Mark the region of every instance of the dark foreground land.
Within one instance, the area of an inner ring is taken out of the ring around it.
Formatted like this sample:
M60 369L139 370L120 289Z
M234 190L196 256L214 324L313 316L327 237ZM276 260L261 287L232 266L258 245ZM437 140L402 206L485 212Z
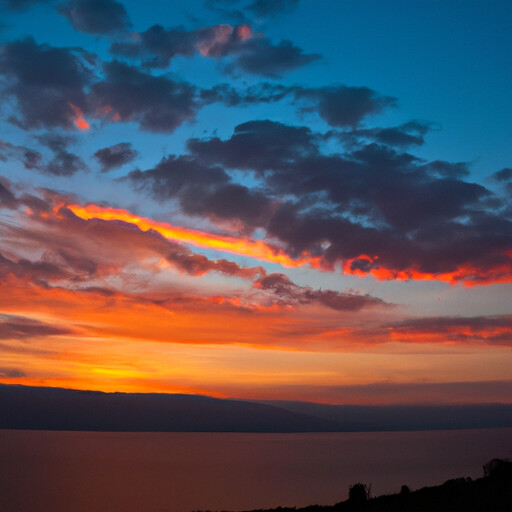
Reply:
M450 480L439 486L421 488L415 491L410 491L405 485L399 494L385 495L372 498L368 496L368 488L362 484L356 484L351 487L348 500L329 506L312 505L304 508L279 508L263 510L254 510L249 512L512 512L512 461L493 460L484 467L484 477L474 480L467 478L459 478Z

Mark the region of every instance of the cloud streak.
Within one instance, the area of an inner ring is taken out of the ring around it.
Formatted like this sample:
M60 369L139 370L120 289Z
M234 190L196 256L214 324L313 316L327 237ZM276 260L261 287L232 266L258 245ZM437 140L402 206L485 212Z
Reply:
M337 311L357 311L367 307L378 307L391 306L380 299L367 295L352 293L343 293L330 290L316 290L310 287L301 287L292 282L287 276L281 273L272 273L264 275L254 282L255 287L266 291L270 291L277 296L280 304L299 305L317 303Z
M183 228L166 223L154 221L143 217L136 216L125 210L116 209L92 205L83 206L69 204L65 206L76 216L85 220L91 219L114 220L125 222L136 226L143 231L153 231L168 239L177 241L197 247L203 247L233 254L243 255L263 261L278 263L283 266L291 268L308 264L314 266L318 264L314 258L306 254L296 259L290 257L283 251L261 240L256 240L216 235L201 231Z
M70 0L58 8L60 14L64 15L76 30L92 34L111 34L127 30L131 23L125 8L123 4L115 0Z
M436 342L440 341L446 343L480 343L494 345L512 346L512 315L502 315L500 316L452 317L432 317L407 320L391 328L390 335L392 339L403 340L410 342Z
M9 315L0 315L0 339L30 340L34 338L50 336L70 334L72 331L65 328L50 325L46 323L24 317ZM18 377L23 375L12 375L11 373L10 377Z

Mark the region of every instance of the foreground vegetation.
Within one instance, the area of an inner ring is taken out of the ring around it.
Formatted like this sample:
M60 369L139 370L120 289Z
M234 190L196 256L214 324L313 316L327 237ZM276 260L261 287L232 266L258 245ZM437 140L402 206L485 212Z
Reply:
M459 478L450 480L439 486L427 487L411 492L407 486L403 486L400 493L375 497L370 497L368 487L360 483L354 484L349 491L349 499L331 506L325 506L313 505L302 508L285 508L281 507L265 510L259 509L250 512L508 512L512 511L512 462L495 459L484 466L484 477L474 480L467 478Z

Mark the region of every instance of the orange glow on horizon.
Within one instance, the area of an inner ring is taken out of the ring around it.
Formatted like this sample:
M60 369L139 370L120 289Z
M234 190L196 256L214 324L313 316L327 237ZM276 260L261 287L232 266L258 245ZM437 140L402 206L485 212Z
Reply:
M107 379L103 378L93 379L89 377L73 377L30 377L0 378L0 383L7 385L22 385L27 386L70 389L82 391L97 391L105 393L151 393L203 395L207 395L216 398L228 398L226 394L209 389L190 386L182 386L160 382L154 382L148 379L123 378L122 380L118 379Z
M4 314L32 320L31 326L41 325L41 333L34 330L21 337L17 330L2 340L0 383L106 391L199 393L214 396L243 396L257 391L267 398L274 393L277 400L296 390L297 400L305 390L315 391L315 400L328 398L329 386L357 385L383 380L413 380L431 368L436 367L436 377L444 381L470 379L476 374L480 380L509 379L512 354L510 347L510 328L506 325L464 325L434 326L427 331L416 326L361 330L359 325L339 325L334 312L319 323L316 314L306 310L290 310L273 305L265 310L241 308L228 297L176 297L175 302L169 294L142 296L117 292L106 296L97 291L73 290L57 287L40 287L23 278L8 274L0 287L0 308ZM422 349L397 348L398 344L415 344ZM456 356L458 349L465 359L464 366Z
M282 250L272 246L262 240L255 240L217 235L208 233L202 231L184 228L134 215L126 210L102 207L93 204L85 206L73 205L65 205L71 211L78 217L85 220L97 219L109 221L120 221L129 223L136 226L143 232L154 231L168 239L191 245L249 257L272 263L278 263L284 267L291 268L302 266L308 264L315 268L321 268L320 260L305 253L296 259L291 258Z

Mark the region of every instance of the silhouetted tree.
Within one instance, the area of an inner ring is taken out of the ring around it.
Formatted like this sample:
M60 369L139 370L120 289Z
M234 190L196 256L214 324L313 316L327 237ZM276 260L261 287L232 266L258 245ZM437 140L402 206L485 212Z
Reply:
M370 488L365 485L361 483L357 483L349 487L349 501L355 504L363 504L369 498Z
M512 477L512 461L508 459L493 459L484 466L484 476L494 478L508 478Z

